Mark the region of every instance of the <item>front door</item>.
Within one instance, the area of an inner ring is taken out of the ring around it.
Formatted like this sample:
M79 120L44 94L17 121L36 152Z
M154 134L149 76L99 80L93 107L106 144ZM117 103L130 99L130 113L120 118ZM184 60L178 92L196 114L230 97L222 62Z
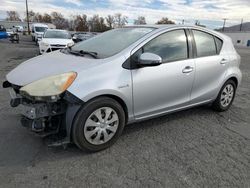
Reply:
M194 79L195 68L193 59L188 59L188 54L187 39L184 30L175 30L159 35L145 45L132 56L132 61L136 62L141 53L146 52L154 53L162 57L163 62L161 65L153 67L143 67L132 70L133 88L134 110L135 118L138 119L160 114L169 110L186 105L190 100L190 96Z

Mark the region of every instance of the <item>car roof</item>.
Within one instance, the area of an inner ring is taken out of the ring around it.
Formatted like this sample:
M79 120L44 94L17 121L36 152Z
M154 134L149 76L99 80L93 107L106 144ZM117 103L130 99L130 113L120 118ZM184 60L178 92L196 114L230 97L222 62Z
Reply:
M195 29L203 31L209 33L218 37L222 39L224 39L228 40L229 38L225 35L221 33L204 27L191 25L186 25L178 24L180 25L172 24L157 24L152 25L137 25L129 26L125 26L125 28L153 28L157 30L174 29Z
M206 29L206 28L198 26L190 25L186 25L178 24L180 25L172 24L154 24L150 25L150 24L148 25L140 25L124 26L127 28L139 28L137 27L141 28L139 27L144 28L149 28L162 29L177 28L195 28L202 29L200 28Z

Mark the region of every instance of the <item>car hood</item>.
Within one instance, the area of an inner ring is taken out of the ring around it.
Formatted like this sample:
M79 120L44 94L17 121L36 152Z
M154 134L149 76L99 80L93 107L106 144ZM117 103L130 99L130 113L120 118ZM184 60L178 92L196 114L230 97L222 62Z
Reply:
M94 59L86 57L76 56L69 54L65 54L59 51L55 51L48 54L38 56L27 61L21 64L7 74L6 79L11 83L15 85L22 86L33 82L40 79L50 76L64 73L73 71L78 73L84 71L93 67L101 65L102 63L101 59Z
M42 41L43 42L50 44L51 44L54 45L52 44L66 45L71 42L74 42L70 39L65 39L51 38L43 38Z

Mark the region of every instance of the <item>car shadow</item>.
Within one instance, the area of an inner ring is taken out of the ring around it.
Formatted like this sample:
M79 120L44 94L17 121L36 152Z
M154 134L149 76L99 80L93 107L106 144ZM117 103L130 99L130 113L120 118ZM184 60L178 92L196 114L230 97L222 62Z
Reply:
M195 114L209 116L214 113L210 108L202 106L204 107L198 107L170 114L144 121L127 125L124 129L123 133L116 143L111 147L99 152L94 153L80 150L73 144L68 144L67 147L48 147L49 139L47 138L42 139L33 135L26 130L22 127L17 127L15 131L17 135L18 133L16 140L11 139L11 134L8 142L6 142L6 146L7 150L1 157L2 163L0 163L0 166L4 167L17 166L30 166L35 167L39 162L56 161L63 161L68 159L77 160L92 160L92 158L97 158L103 156L111 156L112 154L121 152L123 150L124 144L127 145L133 144L131 147L136 148L137 141L134 140L137 136L142 134L143 137L147 137L148 131L149 128L152 132L156 132L157 128L161 127L165 132L159 134L171 134L172 128L180 133L186 130L182 130L181 127L175 127L175 121L181 122L186 120L190 118L194 118ZM13 117L15 117L15 122L19 121L17 117L16 118L13 113ZM132 148L126 148L129 150Z
M142 131L143 130L149 129L153 127L162 126L162 125L167 123L171 124L171 122L179 119L188 118L193 115L198 113L201 114L209 114L214 113L210 107L206 105L202 106L200 106L189 109L183 110L181 111L168 114L153 118L148 120L144 120L136 123L133 123L126 125L121 136L121 138L125 137L130 134ZM93 154L93 152L83 151L77 148L78 147L74 144L68 144L65 148L61 146L57 147L52 147L49 149L53 152L57 152L59 153L62 151L66 151L70 153L72 152L73 153L77 155L79 154L82 155L86 155Z

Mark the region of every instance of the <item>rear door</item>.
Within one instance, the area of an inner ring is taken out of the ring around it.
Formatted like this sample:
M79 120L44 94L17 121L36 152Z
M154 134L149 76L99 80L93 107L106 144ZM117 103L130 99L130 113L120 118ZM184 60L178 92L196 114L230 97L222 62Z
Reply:
M196 49L195 68L196 69L194 85L192 90L191 99L193 103L200 102L213 99L217 94L222 81L223 81L226 71L227 64L229 60L228 55L220 53L223 43L221 39L203 31L197 30L192 30L194 42L194 45Z

